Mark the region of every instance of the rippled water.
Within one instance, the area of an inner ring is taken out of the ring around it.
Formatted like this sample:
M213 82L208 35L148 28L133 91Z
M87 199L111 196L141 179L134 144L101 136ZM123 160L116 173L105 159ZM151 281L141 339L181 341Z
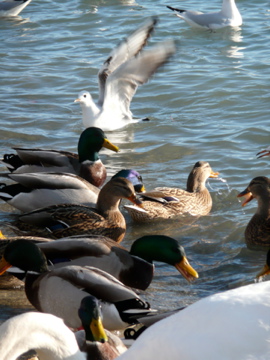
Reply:
M107 133L107 137L120 146L121 152L115 155L104 150L101 155L110 175L122 168L134 168L142 174L146 187L165 186L185 187L186 177L197 160L209 161L213 169L219 172L225 182L211 179L208 183L213 199L213 209L210 215L201 218L191 225L180 227L178 220L149 225L134 225L127 216L128 229L123 245L129 247L133 240L145 234L165 234L179 239L185 248L189 260L199 273L199 279L189 285L172 267L157 263L155 280L143 296L155 307L164 310L188 304L215 292L250 283L264 262L265 253L247 250L244 241L244 228L257 207L255 201L243 209L236 197L256 175L269 175L270 159L256 159L255 153L269 145L269 78L270 50L269 1L261 0L253 3L240 0L236 2L243 17L243 27L213 32L194 30L168 10L164 5L180 6L178 2L160 1L102 1L84 0L59 2L33 0L17 19L0 19L1 57L1 87L0 150L2 154L9 152L12 146L43 147L76 151L77 141L82 128L80 107L72 102L80 90L86 89L97 97L97 71L114 45L151 15L159 15L160 22L148 46L169 37L177 39L178 46L177 54L149 82L138 90L132 102L132 111L136 117L150 117L150 122L139 123L112 133ZM1 320L30 307L22 291L0 291ZM181 3L181 8L214 11L222 5L216 0L210 3L191 0ZM1 220L7 221L12 208L0 203Z

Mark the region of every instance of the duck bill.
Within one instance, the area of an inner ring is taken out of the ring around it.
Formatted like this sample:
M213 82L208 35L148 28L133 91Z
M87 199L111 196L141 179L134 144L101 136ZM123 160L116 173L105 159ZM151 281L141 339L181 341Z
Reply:
M135 183L134 188L137 194L138 193L142 193L146 191L146 190L143 184L136 184Z
M182 260L179 263L175 264L176 269L177 269L186 280L190 282L196 278L199 278L199 276L197 272L189 263L186 257L184 256Z
M12 265L6 261L4 257L2 257L0 261L0 275L3 275Z
M212 178L217 178L219 174L219 172L217 172L211 171L211 173L209 177Z
M237 195L237 197L244 197L245 199L243 203L242 202L242 206L244 206L253 199L254 199L254 198L251 192L248 191L248 189L245 189L245 190Z
M113 144L107 139L105 138L103 143L103 147L104 147L115 152L119 152L121 150L118 147Z
M133 194L133 195L127 198L127 199L133 203L134 204L141 208L143 208L143 204L142 201L137 198L135 194Z
M91 320L90 329L93 335L95 341L97 341L103 343L108 341L108 338L103 327L102 322L100 318L96 319Z

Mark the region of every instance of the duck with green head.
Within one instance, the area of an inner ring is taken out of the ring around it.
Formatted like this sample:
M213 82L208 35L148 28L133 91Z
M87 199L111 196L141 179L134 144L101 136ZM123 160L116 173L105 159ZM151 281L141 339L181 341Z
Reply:
M39 311L53 314L62 318L69 327L77 329L81 326L81 321L78 315L78 311L82 299L86 296L91 295L99 299L102 309L104 327L109 330L117 330L125 328L130 324L137 324L139 318L145 315L153 313L150 305L137 295L131 288L127 287L111 275L97 268L86 266L66 266L61 268L49 270L47 264L47 260L43 252L33 243L23 239L10 242L5 249L4 254L0 262L0 276L11 266L16 266L26 273L25 282L25 292L28 299L33 306Z
M120 338L107 330L103 327L101 310L99 302L95 297L89 295L82 299L78 313L81 320L84 331L82 331L75 333L77 340L81 350L87 354L87 359L92 360L94 359L99 360L112 360L118 357L122 353L126 351L126 347L120 339ZM81 339L82 332L84 333L83 339Z
M5 164L12 173L22 173L29 172L33 173L38 172L62 172L75 174L83 178L95 186L99 187L106 181L106 169L99 157L99 151L104 147L113 151L118 152L119 148L110 142L106 137L103 131L99 128L93 127L89 127L81 133L78 143L78 154L65 151L39 149L37 148L14 148L18 154L5 154L1 162Z

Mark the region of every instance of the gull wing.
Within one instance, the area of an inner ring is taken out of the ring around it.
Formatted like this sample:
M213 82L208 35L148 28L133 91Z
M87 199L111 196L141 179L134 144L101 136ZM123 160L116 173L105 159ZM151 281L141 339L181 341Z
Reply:
M104 99L105 87L107 78L122 64L137 55L142 49L146 45L147 41L151 34L157 22L157 17L151 17L141 26L120 42L118 46L112 50L108 57L99 71L98 75L99 81L99 96L98 105L102 106Z

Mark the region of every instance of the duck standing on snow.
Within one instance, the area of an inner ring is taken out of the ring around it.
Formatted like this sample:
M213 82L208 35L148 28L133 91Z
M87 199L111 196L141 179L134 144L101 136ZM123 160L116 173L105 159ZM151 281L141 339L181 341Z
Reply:
M81 105L82 111L83 123L85 127L94 126L100 127L105 131L115 130L121 128L134 121L130 109L130 104L138 86L146 83L156 70L167 61L175 52L175 43L171 40L167 40L162 42L155 46L150 50L141 52L153 30L157 22L157 18L154 17L148 20L130 35L126 38L111 52L98 73L99 83L99 98L96 105L88 91L84 91L80 92L76 101Z
M235 0L223 0L222 6L221 10L217 12L203 13L198 11L184 10L176 8L169 6L166 7L173 11L174 11L176 15L180 18L184 20L193 27L214 30L230 26L234 27L242 25L242 17L235 3Z

